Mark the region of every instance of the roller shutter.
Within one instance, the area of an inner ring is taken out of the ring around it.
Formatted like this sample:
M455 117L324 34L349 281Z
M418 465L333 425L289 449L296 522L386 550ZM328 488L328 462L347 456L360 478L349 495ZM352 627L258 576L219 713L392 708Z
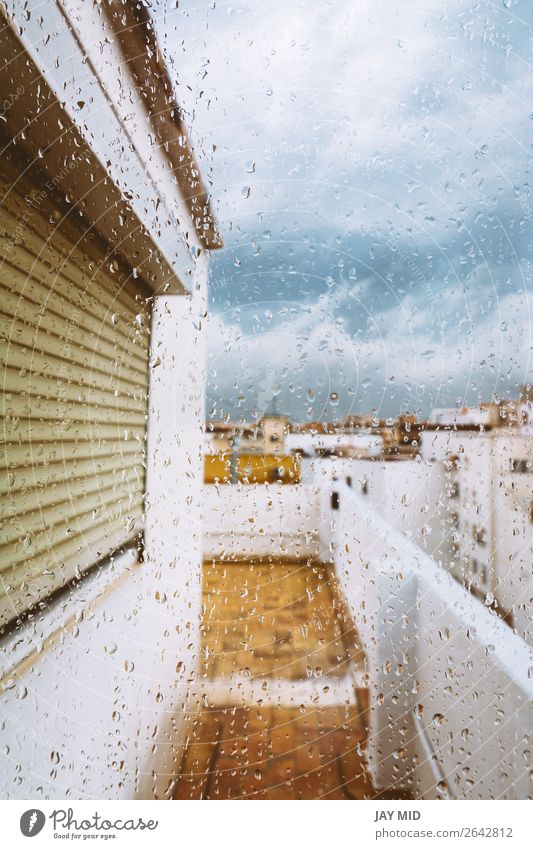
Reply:
M3 396L2 508L0 544L0 625L4 624L121 546L138 537L142 526L150 314L149 292L107 252L105 245L87 231L79 214L63 207L46 186L46 177L21 175L21 163L10 155L1 162L0 261L0 306Z

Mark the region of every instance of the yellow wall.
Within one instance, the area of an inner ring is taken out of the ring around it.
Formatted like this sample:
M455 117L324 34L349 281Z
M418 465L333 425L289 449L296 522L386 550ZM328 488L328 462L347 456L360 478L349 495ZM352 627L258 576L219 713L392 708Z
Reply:
M238 480L242 483L259 483L274 482L278 480L286 484L300 483L300 465L298 459L292 455L277 456L273 455L244 454L238 456ZM204 483L229 483L231 474L230 465L230 453L225 454L210 454L205 456L204 475ZM283 469L283 476L279 478L277 474L278 469Z

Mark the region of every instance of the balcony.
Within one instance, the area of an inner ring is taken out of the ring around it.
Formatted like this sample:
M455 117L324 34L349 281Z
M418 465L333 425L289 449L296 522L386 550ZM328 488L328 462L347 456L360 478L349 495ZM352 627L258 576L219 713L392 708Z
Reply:
M353 623L343 602L331 567L311 560L280 560L271 556L239 561L205 561L204 566L202 616L201 666L194 713L190 713L189 737L173 798L295 798L363 798L373 794L364 763L366 690L362 685L363 660Z
M173 792L176 798L519 798L527 797L529 780L527 730L531 723L531 650L491 611L459 585L425 553L377 515L350 487L333 480L326 486L204 487L204 554L200 685L192 688L188 741Z
M530 791L528 733L533 692L531 649L495 613L469 593L423 551L377 514L345 483L321 478L318 484L204 486L198 516L204 525L202 570L185 551L178 568L163 570L149 560L139 565L133 553L123 555L15 632L2 646L6 754L3 795L132 798L459 798L527 798Z

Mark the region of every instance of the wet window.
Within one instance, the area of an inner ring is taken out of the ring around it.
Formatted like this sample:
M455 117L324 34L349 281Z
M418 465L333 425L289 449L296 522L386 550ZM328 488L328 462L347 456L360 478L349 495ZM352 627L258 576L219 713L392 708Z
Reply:
M529 473L532 469L532 464L529 460L525 459L513 459L511 463L511 471L520 474L525 474Z
M408 4L377 2L252 3L11 2L1 9L0 193L0 326L3 418L0 619L2 700L0 796L7 799L399 799L523 799L532 797L531 719L522 708L533 698L532 455L533 434L531 133L530 49L533 9L518 0Z

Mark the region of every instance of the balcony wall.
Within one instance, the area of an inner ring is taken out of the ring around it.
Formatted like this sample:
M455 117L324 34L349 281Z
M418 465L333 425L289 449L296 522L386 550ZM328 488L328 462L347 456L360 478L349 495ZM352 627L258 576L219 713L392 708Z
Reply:
M448 506L444 494L446 490L446 471L442 465L425 461L421 459L397 460L342 458L306 458L301 465L304 483L327 487L333 481L337 480L341 483L351 482L351 488L355 494L361 494L362 500L388 523L417 544L435 560L445 566L451 558L452 529L450 523Z
M319 557L319 505L316 488L312 486L275 484L271 485L226 485L204 485L203 493L204 558L219 558L236 559L270 555L292 558Z
M181 600L155 592L159 586L156 572L145 564L137 565L134 554L124 554L99 574L85 581L82 587L37 616L2 645L2 725L0 743L3 752L0 790L2 798L102 799L162 797L175 771L180 741L178 730L182 723L184 682L196 662L196 653L185 649L187 636L185 624L181 635L176 632L176 621L184 622ZM182 664L179 675L175 674L178 661Z
M320 479L320 486L270 487L223 486L206 488L203 513L205 519L204 556L236 556L307 552L333 562L365 649L371 705L368 756L375 788L409 788L417 798L527 798L530 791L530 743L527 732L532 728L533 658L527 644L415 544L386 521L344 482Z
M363 642L367 658L371 703L369 757L375 787L411 786L415 795L431 798L441 795L460 798L528 798L531 764L528 737L532 727L533 658L527 644L420 549L369 508L348 486L336 482L321 490L322 528L331 527L326 543L333 552L335 566ZM339 508L332 517L330 495L333 486L339 497Z

